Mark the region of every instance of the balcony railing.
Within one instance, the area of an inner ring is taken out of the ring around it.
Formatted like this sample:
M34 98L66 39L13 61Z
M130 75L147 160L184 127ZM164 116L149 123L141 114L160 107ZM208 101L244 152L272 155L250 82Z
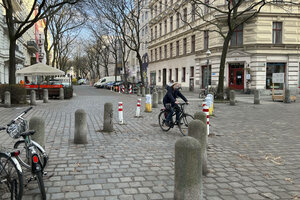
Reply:
M35 52L39 51L38 50L38 47L35 41L33 40L29 40L31 41L27 41L27 48L32 51Z

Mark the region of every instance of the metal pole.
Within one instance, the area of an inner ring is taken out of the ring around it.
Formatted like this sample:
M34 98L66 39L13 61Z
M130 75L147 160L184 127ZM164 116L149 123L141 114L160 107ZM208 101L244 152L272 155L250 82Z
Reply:
M209 59L207 56L207 61L206 72L206 76L205 80L206 82L206 86L205 91L206 89L205 93L207 96L208 92L208 88L209 80L208 76L209 72Z

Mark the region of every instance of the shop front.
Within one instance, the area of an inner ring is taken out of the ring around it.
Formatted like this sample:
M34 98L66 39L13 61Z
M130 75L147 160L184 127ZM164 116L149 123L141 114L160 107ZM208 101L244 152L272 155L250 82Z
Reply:
M229 88L235 90L244 90L245 76L244 64L238 63L229 63L229 79L228 77L229 83Z

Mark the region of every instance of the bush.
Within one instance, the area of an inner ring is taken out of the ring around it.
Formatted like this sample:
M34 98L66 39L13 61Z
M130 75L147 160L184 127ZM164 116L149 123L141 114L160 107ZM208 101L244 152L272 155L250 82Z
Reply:
M11 95L11 103L14 104L23 104L27 103L26 100L26 96L27 92L23 85L17 84L13 85L5 84L1 84L0 87L0 96L2 100L2 104L4 101L4 96L6 91L10 91Z
M72 83L73 85L77 85L77 79L76 78L72 78Z

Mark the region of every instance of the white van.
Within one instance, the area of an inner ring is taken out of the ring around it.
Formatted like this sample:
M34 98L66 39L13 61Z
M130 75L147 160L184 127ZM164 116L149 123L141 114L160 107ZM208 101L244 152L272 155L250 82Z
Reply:
M107 76L109 77L104 77L99 80L99 81L94 84L95 87L99 88L103 88L106 83L110 82L115 81L115 76ZM117 81L121 81L121 77L119 76L117 76Z

